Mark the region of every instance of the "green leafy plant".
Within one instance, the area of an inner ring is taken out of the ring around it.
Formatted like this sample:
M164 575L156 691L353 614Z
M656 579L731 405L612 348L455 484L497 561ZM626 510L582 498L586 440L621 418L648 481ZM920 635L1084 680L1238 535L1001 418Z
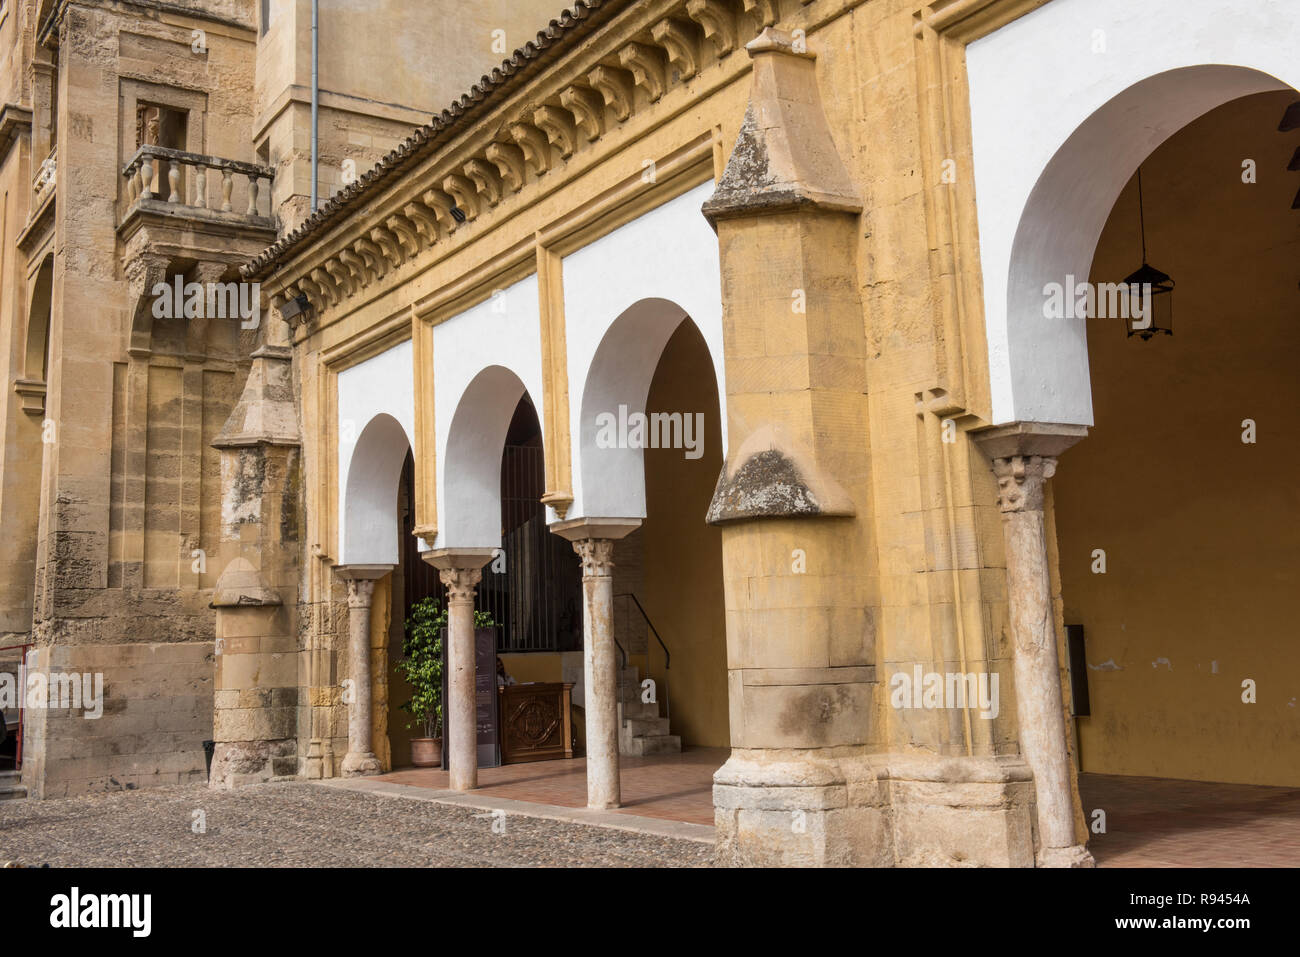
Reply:
M428 738L440 737L443 724L443 644L447 623L447 610L434 598L428 597L415 604L406 622L402 656L395 669L412 687L412 698L399 707L412 717L406 728L423 727ZM494 627L496 623L489 613L474 611L474 628Z

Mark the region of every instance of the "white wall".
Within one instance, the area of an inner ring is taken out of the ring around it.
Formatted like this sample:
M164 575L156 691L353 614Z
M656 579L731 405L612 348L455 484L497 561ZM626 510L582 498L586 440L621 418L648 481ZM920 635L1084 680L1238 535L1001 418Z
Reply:
M339 563L344 564L396 564L398 553L396 507L401 465L414 432L414 392L411 342L407 341L338 374ZM391 472L396 457L396 476Z
M525 388L542 418L544 401L537 277L533 275L433 328L435 422L437 457L438 532L433 549L500 547L500 464L506 429Z
M1028 420L1092 425L1085 322L1043 318L1043 284L1088 276L1097 239L1120 191L1146 156L1186 123L1233 98L1300 83L1300 2L1275 0L1055 0L968 47L975 173L994 422Z
M630 409L642 410L662 348L685 314L698 326L712 355L722 410L722 449L726 452L726 422L720 268L717 238L699 210L715 187L710 181L659 207L566 257L563 266L573 468L574 501L566 517L645 517L644 476L639 449L616 455L593 447L594 413L616 412L619 401L628 401ZM611 333L611 327L622 316L626 321ZM609 335L609 350L599 350Z

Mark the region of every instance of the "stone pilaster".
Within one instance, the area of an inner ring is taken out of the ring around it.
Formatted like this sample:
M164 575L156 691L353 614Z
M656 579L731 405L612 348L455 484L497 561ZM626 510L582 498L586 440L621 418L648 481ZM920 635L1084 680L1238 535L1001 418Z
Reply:
M1020 751L1033 773L1036 804L1039 866L1092 866L1092 857L1076 839L1071 773L1051 591L1044 512L1044 483L1056 472L1057 456L1087 434L1082 427L1018 423L977 434L976 438L993 460L1005 541L1010 625L1014 647L1014 671Z
M243 393L213 446L221 451L222 507L221 573L211 602L216 611L216 654L213 738L216 744L209 786L227 788L298 773L297 729L298 685L297 604L300 501L300 442L292 384L291 352L284 346L265 345L256 351Z
M865 390L867 352L857 278L862 200L835 143L821 100L815 51L770 28L747 46L754 68L748 108L725 171L703 211L718 233L722 280L724 343L729 372L727 377L728 453L706 519L721 527L727 623L731 756L713 778L720 860L747 866L879 865L893 862L882 790L864 756L877 731L875 632L879 605L878 550L871 525L870 428Z
M348 777L380 774L382 769L372 745L372 683L370 653L370 623L373 592L377 579L391 572L391 566L340 566L334 571L347 582L349 617L349 671L352 684L348 716L348 749L341 766L341 776Z
M613 620L613 554L615 541L626 536L641 523L636 519L602 520L578 519L552 526L552 530L571 541L581 561L584 597L584 697L588 806L595 809L611 809L621 806L618 735L618 657L615 644Z

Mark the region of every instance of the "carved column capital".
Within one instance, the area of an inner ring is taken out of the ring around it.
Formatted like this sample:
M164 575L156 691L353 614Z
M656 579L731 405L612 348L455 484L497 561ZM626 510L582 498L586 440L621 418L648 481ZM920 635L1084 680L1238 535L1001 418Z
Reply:
M476 585L481 581L482 567L451 567L439 569L440 580L448 589L448 603L461 602L474 602Z
M1044 482L1055 474L1057 461L1055 457L1035 455L1017 455L993 460L993 468L998 484L999 508L1004 513L1031 511L1042 511L1044 507Z
M347 580L348 598L347 598L349 609L361 608L370 609L375 583L374 579L351 578Z
M575 551L581 559L584 579L607 577L612 577L614 565L612 558L614 546L614 540L591 538L577 540L572 543Z

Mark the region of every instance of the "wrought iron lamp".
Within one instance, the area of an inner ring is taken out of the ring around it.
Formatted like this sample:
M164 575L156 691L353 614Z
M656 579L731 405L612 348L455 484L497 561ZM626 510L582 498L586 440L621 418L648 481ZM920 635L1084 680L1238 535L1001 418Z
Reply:
M1140 166L1137 175L1140 227L1142 247L1142 266L1124 279L1130 292L1131 311L1126 323L1128 337L1139 336L1144 342L1157 334L1172 335L1172 295L1175 284L1169 275L1149 264L1147 258L1141 174Z

